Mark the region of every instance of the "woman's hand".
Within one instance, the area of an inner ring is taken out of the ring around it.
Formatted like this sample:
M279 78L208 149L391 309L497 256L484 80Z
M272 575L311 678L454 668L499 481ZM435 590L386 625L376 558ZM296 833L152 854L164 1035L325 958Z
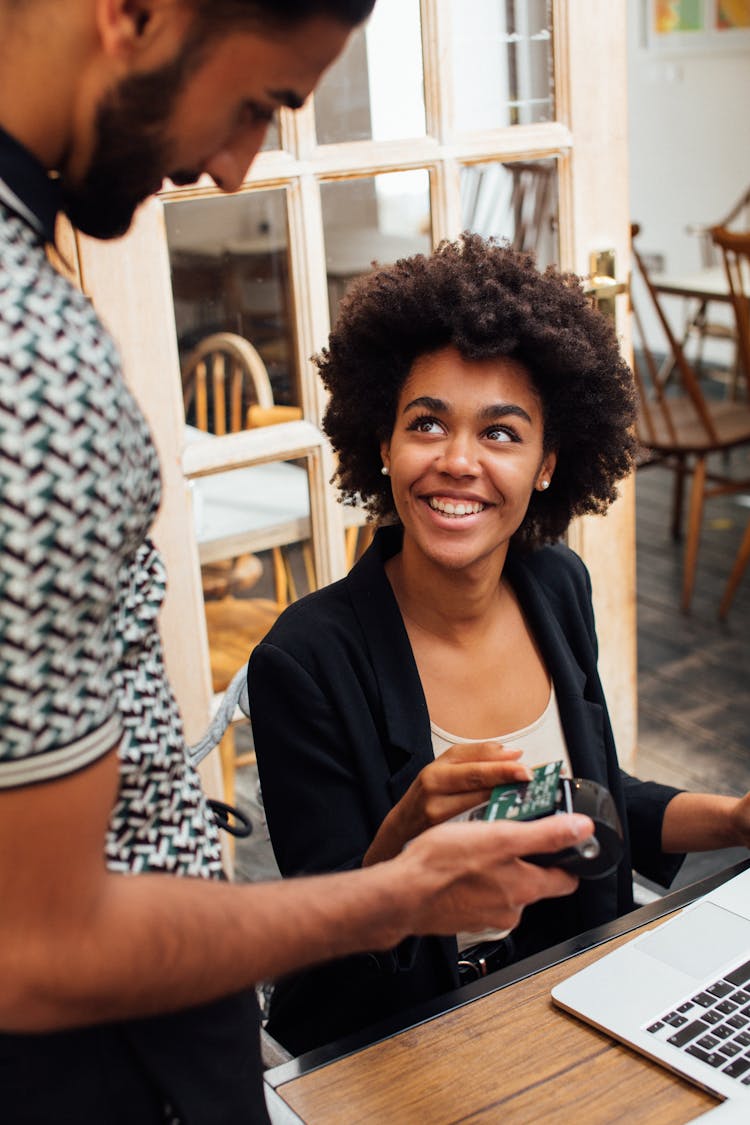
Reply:
M443 822L489 799L492 789L497 785L530 780L530 770L518 762L522 751L507 749L496 742L451 745L438 759L424 767L402 798L386 816L363 860L363 866L395 857L407 842L427 829Z

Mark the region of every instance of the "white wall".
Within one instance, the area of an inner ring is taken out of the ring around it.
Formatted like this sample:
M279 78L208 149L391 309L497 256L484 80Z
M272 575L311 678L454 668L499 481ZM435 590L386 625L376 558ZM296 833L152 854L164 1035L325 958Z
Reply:
M750 46L742 50L717 51L711 54L653 52L640 47L639 4L629 3L629 89L631 188L631 215L642 227L641 244L665 255L668 271L694 269L700 266L697 240L684 234L688 223L717 221L750 183Z
M642 226L638 245L645 251L663 255L667 273L697 270L701 265L699 240L684 233L687 224L718 222L750 183L750 48L668 53L647 49L642 45L641 0L632 0L628 5L629 37L629 106L631 218Z

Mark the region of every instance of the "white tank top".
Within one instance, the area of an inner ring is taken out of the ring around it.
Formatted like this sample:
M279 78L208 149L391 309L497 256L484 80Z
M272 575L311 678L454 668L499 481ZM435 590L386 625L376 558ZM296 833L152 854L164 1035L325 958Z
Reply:
M508 748L522 750L521 763L531 768L553 761L563 761L562 776L572 776L569 757L558 709L554 686L551 685L549 700L545 709L538 719L522 729L506 734L492 734L482 738L468 738L444 731L431 721L430 726L433 750L436 759L452 745L496 741Z
M540 717L524 728L504 735L492 735L485 738L467 738L444 731L431 721L430 725L433 750L436 759L452 745L497 741L506 747L522 750L521 763L531 768L553 761L563 761L561 775L572 777L571 767L553 684L552 683L548 703ZM488 929L475 933L465 932L457 934L458 947L460 951L480 942L499 940L510 932Z

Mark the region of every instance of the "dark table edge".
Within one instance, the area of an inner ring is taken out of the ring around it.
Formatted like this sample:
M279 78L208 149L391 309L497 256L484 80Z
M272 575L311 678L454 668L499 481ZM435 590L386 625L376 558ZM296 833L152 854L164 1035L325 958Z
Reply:
M264 1081L274 1089L299 1077L395 1035L445 1014L475 1000L498 991L640 927L687 905L750 866L750 859L735 864L694 883L666 895L611 922L584 932L566 941L426 1003L372 1025L366 1029L316 1049L264 1072Z

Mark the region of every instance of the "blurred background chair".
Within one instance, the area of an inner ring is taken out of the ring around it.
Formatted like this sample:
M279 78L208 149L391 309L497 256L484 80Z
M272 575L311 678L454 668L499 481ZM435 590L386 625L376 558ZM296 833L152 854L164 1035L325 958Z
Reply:
M726 273L735 316L738 352L738 372L743 376L746 393L750 388L750 228L740 233L722 226L711 229L712 245L719 251ZM750 561L750 524L749 520L722 597L719 613L722 619L726 619L737 587ZM744 200L750 211L750 191Z
M750 384L750 225L743 231L734 231L722 226L714 227L711 232L712 245L719 251L726 275L734 313L734 326L737 348L736 370L738 377L743 376L743 389L747 395Z
M731 321L723 320L710 301L702 301L687 323L687 335L696 338L696 367L702 367L705 342L710 339L728 341L734 346L734 358L731 370L731 387L736 390L738 374L739 351L735 327ZM750 230L750 186L716 224L691 224L686 228L688 233L698 238L702 268L709 270L720 264L720 257L712 232L717 228L728 230Z
M202 340L187 356L182 367L183 398L186 417L197 429L220 436L242 430L302 418L299 407L276 405L264 361L250 342L234 333L222 332L212 334ZM234 596L250 589L262 575L262 565L256 555L244 555L207 564L202 567L203 594L210 598ZM297 596L290 566L280 546L272 549L277 603L283 606Z
M208 335L187 355L182 366L183 399L186 417L198 431L220 436L250 428L300 419L300 408L275 405L266 367L258 352L249 341L234 333L222 332ZM247 552L235 557L206 563L201 567L213 691L218 695L226 690L238 667L244 664L253 645L264 636L282 610L296 594L290 564L281 545L270 548L273 561L275 598L247 596L261 578L264 566L257 555ZM236 756L231 728L220 745L225 798L231 804L234 800L236 766L254 762L254 753ZM287 466L272 467L283 471Z
M252 647L266 634L282 610L299 595L297 578L311 590L317 587L310 541L310 505L307 468L294 462L269 462L198 478L192 482L196 531L200 548L209 547L209 559L201 567L213 691L217 697L225 692L237 669L246 663ZM234 333L209 334L186 358L182 370L187 441L300 420L303 414L299 407L275 404L265 364L254 346ZM351 566L373 535L361 508L344 509L347 566ZM254 753L236 755L231 727L221 745L225 798L231 804L234 800L236 766L253 763ZM252 591L263 575L263 566L256 552L269 551L272 562L273 597L259 597ZM254 548L230 558L223 557L230 543L235 546L250 541ZM242 721L239 712L232 721Z
M482 234L507 237L515 249L532 252L546 260L549 251L548 242L556 237L556 160L538 160L466 165L461 170L462 220L464 227Z
M644 323L634 304L633 317L636 336L634 364L639 400L637 431L641 452L640 465L662 464L674 471L674 484L671 531L674 538L681 536L685 481L692 477L680 603L683 611L688 611L692 599L704 504L711 497L747 490L750 481L733 479L727 465L708 463L710 455L719 452L726 454L738 446L750 444L750 404L725 399L711 400L704 395L699 379L669 321L636 244L639 227L632 227L634 259L663 332L673 363L658 363L644 330Z

